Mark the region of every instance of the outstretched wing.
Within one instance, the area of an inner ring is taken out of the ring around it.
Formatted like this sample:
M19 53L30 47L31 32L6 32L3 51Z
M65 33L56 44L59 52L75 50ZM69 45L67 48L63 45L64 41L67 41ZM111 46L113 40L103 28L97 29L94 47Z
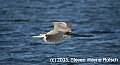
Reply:
M54 24L54 29L52 29L56 31L67 32L71 32L71 28L72 24L67 22L52 22L53 26Z
M46 34L46 37L44 37L44 41L49 42L53 42L51 43L57 42L63 38L65 37L63 35L67 32L71 32L71 28L72 24L71 23L61 22L53 22L52 24L54 25L54 29L52 30Z
M53 30L52 30L46 34L46 38L44 38L44 41L48 42L55 43L62 39L64 34L66 33L62 32L58 32L57 30L57 32Z
M66 22L68 28L71 28L72 27L72 23L70 22Z

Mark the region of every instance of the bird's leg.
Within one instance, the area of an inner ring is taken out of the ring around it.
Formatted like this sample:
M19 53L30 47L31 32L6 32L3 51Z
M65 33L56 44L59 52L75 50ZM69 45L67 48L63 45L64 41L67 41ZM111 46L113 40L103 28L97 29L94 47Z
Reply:
M78 34L72 33L71 32L67 32L65 35L71 36L74 37L95 37L91 34L80 34L82 35Z
M84 35L79 35L79 37L94 37L94 35L90 34L82 34Z

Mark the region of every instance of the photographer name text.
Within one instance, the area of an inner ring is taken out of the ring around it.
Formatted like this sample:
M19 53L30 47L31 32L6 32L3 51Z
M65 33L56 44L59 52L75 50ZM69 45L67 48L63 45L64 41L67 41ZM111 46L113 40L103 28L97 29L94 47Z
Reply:
M116 62L120 61L116 58L50 58L50 62L55 62L53 63L58 62L76 62L74 63L78 62L76 63L81 62L90 62L94 63L99 62Z

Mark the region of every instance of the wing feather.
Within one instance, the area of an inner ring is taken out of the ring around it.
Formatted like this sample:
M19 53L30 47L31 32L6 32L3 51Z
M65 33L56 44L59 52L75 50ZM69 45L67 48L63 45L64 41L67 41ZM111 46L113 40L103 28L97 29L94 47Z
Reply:
M54 26L54 30L64 32L71 32L72 23L66 22L54 22L52 23Z
M55 33L51 34L53 33L46 34L46 38L44 38L44 41L49 42L57 42L62 39L63 39L63 35L66 33L63 32L57 32ZM53 31L54 30L50 31L53 32Z

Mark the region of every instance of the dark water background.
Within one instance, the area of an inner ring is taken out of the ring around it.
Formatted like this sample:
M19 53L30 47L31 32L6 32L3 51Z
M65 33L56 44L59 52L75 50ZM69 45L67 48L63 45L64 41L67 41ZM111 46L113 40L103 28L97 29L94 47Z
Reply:
M120 63L120 62L112 63L87 63L89 62L83 63L50 63L49 60L50 58L63 57L69 58L71 57L82 58L86 58L90 57L95 58L116 58L120 59L120 0L0 0L0 65L68 65L80 65L119 65ZM80 37L64 39L58 44L52 45L54 44L49 44L45 43L42 39L35 39L30 37L39 33L43 33L47 32L53 28L51 24L54 21L68 21L73 23L73 28L72 28L74 33L81 34L91 33L91 34L95 35L95 37L87 38L80 38Z

